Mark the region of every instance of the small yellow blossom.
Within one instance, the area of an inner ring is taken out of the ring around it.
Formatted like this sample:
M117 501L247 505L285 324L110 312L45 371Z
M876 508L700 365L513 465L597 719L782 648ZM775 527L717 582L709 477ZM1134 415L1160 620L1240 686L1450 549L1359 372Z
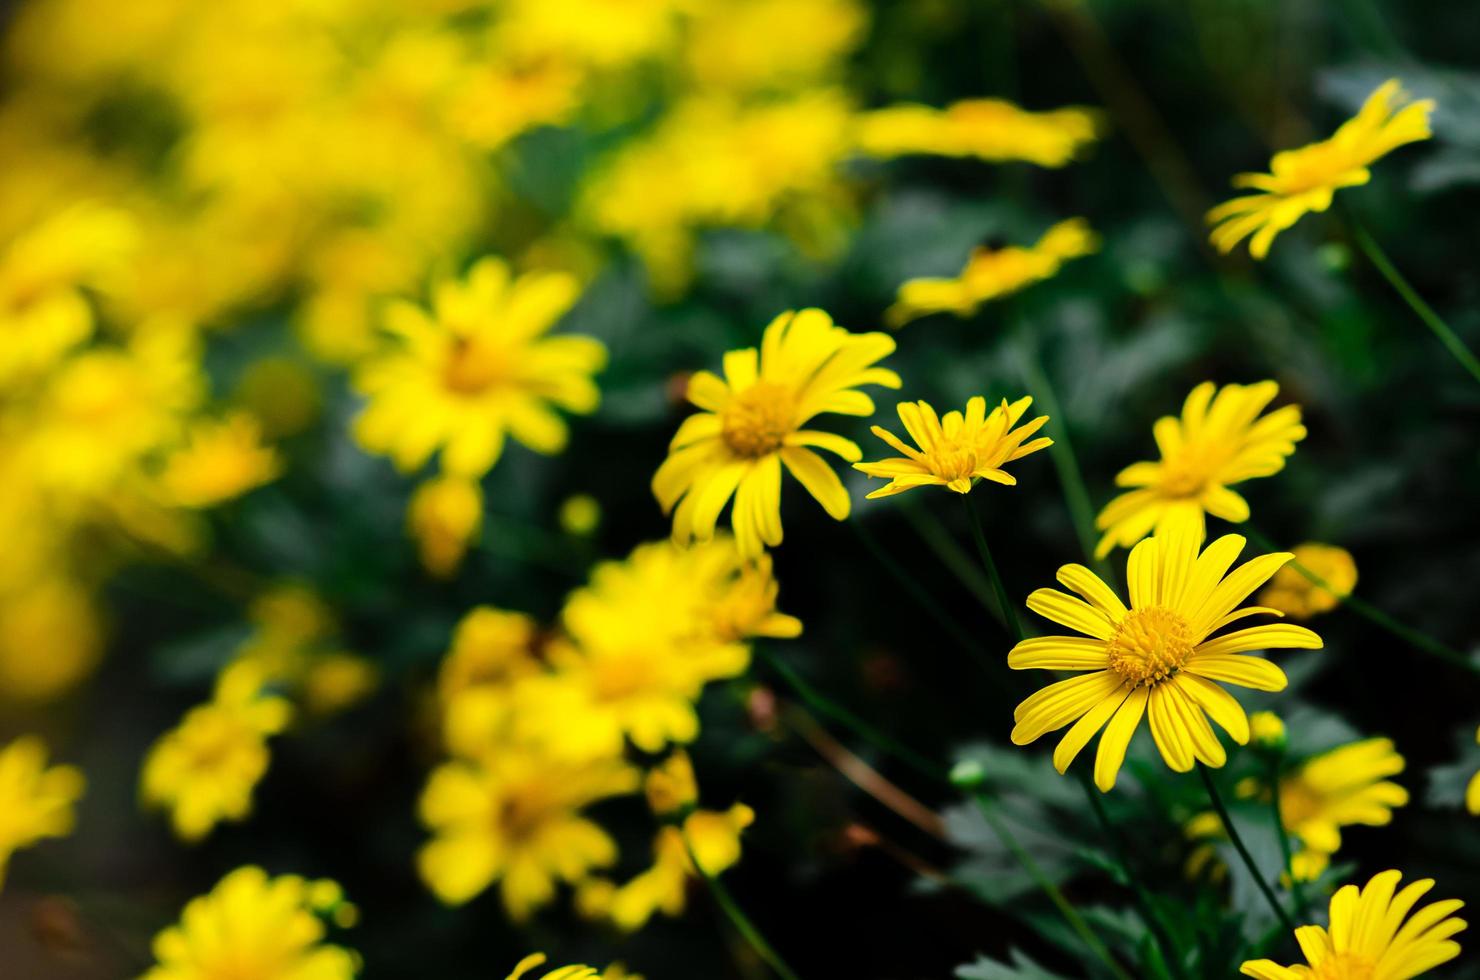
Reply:
M1287 734L1284 722L1277 714L1271 711L1261 711L1250 714L1249 719L1252 742L1258 746L1274 749L1283 749L1287 741Z
M1129 547L1157 529L1178 522L1203 533L1207 513L1236 524L1249 519L1248 503L1229 487L1249 479L1268 476L1280 471L1306 432L1298 405L1287 405L1259 416L1280 391L1274 380L1250 385L1226 385L1220 388L1208 381L1199 385L1187 396L1180 417L1165 416L1156 422L1152 431L1162 458L1157 462L1138 462L1122 470L1115 479L1118 486L1133 488L1111 500L1099 515L1095 526L1104 532L1095 552L1102 558L1117 546Z
M731 522L742 555L752 556L781 543L780 485L784 465L835 520L846 519L852 504L837 474L810 447L824 449L854 463L862 454L854 442L834 434L802 427L815 416L825 413L868 416L875 405L859 388L870 383L898 389L901 383L895 372L875 365L895 349L893 340L882 333L854 334L838 326L821 309L782 313L765 330L760 351L750 347L725 354L723 378L704 370L689 379L688 399L702 410L684 421L670 443L669 455L653 477L653 491L666 513L673 512L673 538L679 544L712 538L719 514L734 496Z
M102 654L103 630L95 603L75 582L52 573L38 578L17 589L0 593L0 699L30 702L47 702L63 696L92 674Z
M240 411L220 421L206 420L196 423L187 436L187 443L168 457L161 478L161 484L169 501L178 506L200 509L212 507L241 495L276 478L282 470L281 460L274 449L262 445L260 426L253 416Z
M451 578L461 564L470 543L476 541L481 531L483 502L481 487L476 481L453 475L443 475L427 481L416 489L409 503L407 521L409 530L417 543L422 564L433 575L439 578Z
M871 432L905 455L876 462L855 463L853 467L871 476L888 479L889 484L868 494L869 499L893 495L921 486L938 485L964 495L971 490L974 480L978 478L1009 486L1016 485L1017 479L1002 468L1008 463L1053 445L1046 436L1028 441L1049 419L1043 415L1017 427L1033 399L1026 396L1010 404L1005 400L988 414L984 396L969 398L965 413L950 411L942 419L925 401L899 403L896 410L907 432L919 448L912 448L882 426L873 426Z
M325 715L337 713L363 700L374 691L380 680L379 672L374 664L363 657L344 652L329 652L314 658L307 670L302 682L302 697L304 706L310 714Z
M603 829L579 813L582 808L599 800L638 789L638 772L615 758L571 766L527 752L494 753L480 763L450 762L435 770L418 804L421 821L436 835L417 855L422 878L441 901L453 905L465 903L494 883L500 884L505 909L519 922L553 898L557 880L577 885L594 869L610 866L617 858L616 845Z
M725 642L761 637L780 639L798 637L804 626L796 617L777 611L776 604L779 593L779 584L774 577L772 557L767 553L749 561L739 555L731 538L718 535L709 546L691 546L690 552L697 558L712 555L712 562L696 561L703 569L706 580L712 582L711 599L708 609L711 627L716 637Z
M885 325L898 328L914 320L934 313L947 312L959 317L972 317L984 303L1013 294L1033 284L1055 276L1066 261L1094 253L1099 247L1099 238L1082 218L1073 218L1051 226L1032 246L978 247L972 251L962 272L956 278L920 278L907 281L899 288L896 301L884 314Z
M576 494L568 498L561 504L558 514L558 523L564 532L574 537L585 537L591 535L600 525L602 513L599 502L588 494Z
M644 789L651 811L660 818L678 813L693 805L697 799L697 784L691 761L687 753L680 750L673 753L660 764L649 771L644 781Z
M214 980L225 977L240 980L350 980L361 970L357 953L324 942L327 931L322 916L348 921L353 918L336 883L310 880L291 875L270 878L260 867L246 866L228 873L209 894L192 899L185 907L178 924L166 928L155 937L152 951L157 962L141 980Z
M1375 980L1408 980L1459 956L1461 947L1450 938L1467 928L1465 922L1453 916L1465 903L1453 899L1431 903L1410 916L1417 902L1435 885L1433 879L1420 879L1399 890L1402 874L1395 869L1376 874L1362 889L1347 883L1330 898L1329 926L1305 925L1295 929L1295 937L1309 966L1283 967L1267 959L1243 962L1239 972L1256 980L1353 980L1360 977Z
M1357 569L1351 554L1340 547L1316 543L1304 543L1292 549L1295 556L1294 563L1280 570L1258 597L1259 604L1276 609L1295 619L1304 620L1335 608L1354 589L1357 579ZM1318 577L1324 585L1318 585L1307 575L1306 570Z
M1027 599L1027 607L1045 618L1080 632L1084 637L1050 636L1023 640L1008 654L1010 668L1083 671L1079 676L1055 682L1022 702L1015 711L1011 741L1021 746L1072 724L1054 752L1054 766L1061 774L1102 727L1094 780L1103 792L1112 789L1128 745L1144 714L1163 759L1175 772L1191 771L1195 760L1216 768L1226 763L1226 751L1208 721L1209 716L1239 744L1247 744L1250 734L1245 710L1216 681L1273 692L1288 684L1281 668L1248 652L1281 648L1318 649L1322 639L1303 626L1266 624L1213 635L1260 608L1238 605L1292 557L1287 553L1259 556L1230 572L1246 541L1238 535L1225 535L1201 550L1202 537L1185 526L1173 526L1137 544L1127 560L1130 607L1083 565L1063 565L1057 580L1079 596L1039 588Z
M1102 127L1100 115L1092 110L1074 107L1044 112L1030 112L1002 99L974 99L957 102L943 110L920 105L898 105L863 113L858 117L856 138L859 149L870 156L887 158L915 154L978 158L993 162L1022 161L1056 169L1073 161L1098 135Z
M188 712L179 726L160 737L149 751L141 775L141 794L147 804L169 810L175 833L186 842L198 842L223 820L241 821L250 813L253 789L266 772L270 760L267 737L284 730L292 713L286 700L263 693L261 668L252 662L238 661L220 674L213 700Z
M1274 155L1270 174L1242 173L1233 178L1234 187L1254 189L1257 193L1233 199L1208 211L1207 219L1214 226L1209 239L1220 252L1229 252L1251 234L1250 253L1256 260L1265 258L1275 237L1308 213L1327 211L1337 189L1366 184L1370 179L1369 165L1398 147L1430 138L1429 116L1436 106L1433 100L1421 100L1403 105L1407 98L1396 78L1383 84L1370 95L1356 116L1341 126L1330 139Z
M47 750L43 742L35 736L22 736L0 750L0 889L4 884L8 864L15 851L31 846L43 839L64 837L72 831L74 823L74 806L83 793L86 783L81 771L71 766L46 767Z
M560 272L534 272L513 278L505 262L492 257L479 260L464 282L445 280L434 289L432 314L404 301L387 309L386 327L402 341L399 348L372 358L356 373L355 384L370 402L355 424L355 436L368 451L389 455L403 471L418 469L440 447L443 470L471 478L480 477L498 461L507 435L537 452L552 454L564 449L568 428L554 408L585 415L597 408L600 393L591 377L606 363L606 349L596 339L572 334L546 335L575 301L580 290L575 278Z

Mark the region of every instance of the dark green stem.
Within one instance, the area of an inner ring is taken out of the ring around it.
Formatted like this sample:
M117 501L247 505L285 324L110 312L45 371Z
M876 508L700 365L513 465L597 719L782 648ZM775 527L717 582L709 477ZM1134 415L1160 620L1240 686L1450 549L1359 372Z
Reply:
M1296 927L1269 884L1258 868L1229 815L1210 772L1202 762L1198 760L1196 767L1206 789L1208 796L1224 827L1226 833L1266 901L1287 932L1293 933Z
M849 522L871 555L922 608L927 611L940 627L960 644L985 663L985 657L980 645L959 622L954 619L934 598L915 576L910 575L877 540L861 521L856 518Z
M705 882L719 906L735 928L760 957L782 980L799 980L798 975L788 966L742 909L721 881L701 865L686 834L681 833L689 859L696 872Z
M983 793L973 793L973 797L985 821L1028 874L1054 905L1070 927L1117 980L1130 980L1129 976L1089 926L1077 909L1048 877L1003 821L990 800Z
M1450 353L1476 380L1480 382L1480 361L1461 339L1417 292L1397 269L1377 243L1360 223L1352 220L1351 229L1356 243L1372 264Z
M979 554L990 581L1007 629L1014 643L1021 642L1025 636L1000 574L989 549L977 509L968 493L963 496L963 502Z
M1271 790L1271 803L1272 817L1281 850L1284 872L1289 876L1291 896L1295 904L1295 918L1304 918L1305 902L1302 885L1295 872L1293 861L1293 852L1281 809L1281 777L1279 759L1271 755L1269 762L1269 774Z

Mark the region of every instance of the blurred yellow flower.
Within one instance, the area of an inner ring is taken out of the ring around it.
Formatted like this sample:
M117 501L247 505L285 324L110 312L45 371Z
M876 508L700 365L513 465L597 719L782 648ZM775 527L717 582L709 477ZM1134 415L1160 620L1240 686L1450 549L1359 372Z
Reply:
M1436 901L1409 915L1421 897L1435 885L1433 879L1420 879L1399 890L1402 874L1395 869L1376 874L1362 889L1347 883L1330 898L1329 926L1306 925L1295 929L1295 937L1309 966L1283 967L1267 959L1243 962L1239 972L1256 980L1409 980L1459 956L1461 948L1451 937L1465 929L1467 923L1452 916L1465 904L1459 900Z
M250 813L253 790L267 770L270 758L266 738L283 730L291 718L291 708L284 699L263 693L261 670L255 663L240 661L225 668L218 679L213 700L190 710L179 725L159 738L150 749L141 773L141 794L147 805L169 810L174 833L186 842L198 842L223 820L240 821Z
M734 496L731 522L742 555L752 556L781 543L780 486L783 464L834 519L844 520L850 512L850 498L836 474L810 447L824 449L855 463L862 453L854 442L831 433L801 427L822 412L866 416L875 411L872 399L857 389L870 383L898 389L901 382L895 372L875 365L895 349L893 340L882 333L853 334L838 326L820 309L782 313L765 330L760 351L750 347L725 354L723 378L704 370L689 379L688 399L702 410L686 419L672 439L668 456L653 478L653 491L666 513L673 512L673 538L680 544L712 537L719 514Z
M22 736L0 749L0 889L3 889L8 863L13 854L44 839L64 837L72 831L74 823L74 805L84 792L85 780L80 770L71 766L46 767L47 751L43 742L35 736Z
M927 402L900 402L896 410L907 432L920 449L912 448L882 426L873 426L871 431L904 456L873 462L855 463L853 467L871 476L888 479L889 484L868 494L868 499L893 495L921 486L939 485L961 494L969 493L976 477L1012 487L1017 479L1002 468L1006 464L1052 445L1052 440L1044 437L1025 442L1049 420L1043 415L1015 428L1032 402L1030 397L1021 398L1010 404L1005 400L988 414L984 396L969 398L965 413L950 411L941 419Z
M1067 261L1098 251L1100 239L1082 218L1073 218L1051 226L1032 246L979 246L972 251L960 275L954 278L918 278L907 281L899 288L896 301L884 314L885 325L898 328L914 320L934 313L948 312L960 317L972 316L984 303L1010 295L1055 275Z
M1306 432L1298 405L1287 405L1260 417L1261 413L1280 391L1277 382L1267 381L1245 386L1235 384L1219 387L1207 381L1190 391L1179 418L1166 415L1155 423L1153 433L1162 458L1157 462L1138 462L1122 470L1115 479L1118 486L1134 488L1114 498L1100 513L1095 525L1104 533L1095 551L1102 558L1117 546L1129 547L1153 531L1175 523L1203 531L1206 513L1237 524L1249 519L1248 503L1229 487L1249 479L1277 474Z
M662 762L650 770L644 780L644 789L650 809L656 816L665 817L680 813L693 805L697 800L697 784L691 761L686 752L679 750L672 753Z
M595 411L600 395L592 377L606 362L606 350L596 339L572 334L546 335L578 297L578 283L565 273L528 273L513 279L506 263L492 257L479 260L464 282L445 280L434 291L432 314L404 301L387 309L386 326L403 342L397 349L373 357L356 372L355 384L370 402L355 423L355 436L367 451L389 455L405 472L418 468L440 447L444 471L472 478L483 475L498 461L507 435L540 453L558 453L567 441L567 426L553 408L583 415Z
M658 912L671 917L681 914L685 907L688 882L698 876L695 860L705 876L717 875L737 863L740 857L740 833L754 821L754 812L742 803L722 812L698 810L687 815L680 825L661 828L653 844L654 860L653 866L609 892L602 914L620 929L630 932L640 929Z
M539 638L536 624L529 616L480 605L468 612L456 626L450 648L441 665L438 681L438 693L445 705L457 694L475 687L506 684L509 680L531 674L540 668L535 655L535 645Z
M845 58L863 38L869 14L857 0L733 0L726 3L697 4L692 11L691 24L683 55L690 78L700 88L742 92L773 91L779 88L798 89L839 75Z
M1269 174L1245 173L1233 177L1234 187L1254 189L1257 193L1233 199L1210 210L1206 218L1214 226L1209 239L1220 252L1227 253L1251 234L1250 253L1256 260L1265 258L1275 237L1308 213L1327 211L1337 189L1366 184L1370 179L1369 165L1402 145L1430 138L1429 116L1435 107L1433 99L1408 103L1397 79L1386 81L1368 97L1360 111L1329 139L1275 154Z
M1340 746L1313 757L1279 780L1280 810L1283 827L1301 846L1292 856L1291 868L1297 880L1309 881L1320 877L1341 845L1340 827L1351 825L1385 826L1391 822L1393 808L1406 805L1410 796L1405 788L1385 778L1402 772L1406 763L1388 738L1373 738ZM1203 840L1225 839L1223 825L1216 813L1205 812L1192 819L1186 827L1189 838ZM1240 798L1270 800L1268 782L1249 777L1239 783L1235 790Z
M587 494L576 494L568 498L561 504L558 514L558 523L564 532L575 537L585 537L591 535L600 525L602 514L599 502L593 497Z
M376 689L381 676L375 665L363 657L352 654L331 652L322 654L314 659L303 678L301 694L305 708L312 714L321 715L337 713L361 701Z
M157 962L140 980L291 980L349 980L360 971L360 957L353 951L323 942L327 932L322 916L347 917L337 914L346 907L339 886L329 881L309 881L294 875L270 877L259 867L248 866L229 872L209 894L192 899L186 906L178 924L166 928L153 939L153 955Z
M774 638L793 638L802 634L803 625L799 619L775 609L780 587L774 576L772 558L768 553L748 560L739 554L732 539L727 536L717 536L709 545L691 545L689 552L703 568L701 575L712 585L708 607L710 623L716 637L725 642L761 637Z
M0 593L0 700L47 702L64 695L93 673L102 653L102 627L97 609L91 597L72 581L50 573L16 589Z
M1258 711L1249 716L1251 739L1257 746L1274 749L1283 749L1287 741L1286 727L1282 719L1273 711Z
M917 154L978 158L993 162L1022 161L1055 169L1073 161L1096 139L1102 126L1100 114L1092 110L1074 107L1044 112L1029 112L1003 99L976 99L957 102L943 109L905 103L859 114L856 126L856 146L867 155L885 158Z
M557 880L577 885L594 869L611 865L617 858L617 847L605 831L578 811L601 799L632 792L638 788L638 772L616 758L570 765L525 751L494 753L480 763L449 762L434 771L419 801L420 819L435 835L417 854L421 876L441 902L462 905L495 883L500 884L504 905L511 917L520 922L553 898Z
M1304 620L1335 608L1353 589L1357 580L1357 569L1351 554L1338 546L1315 543L1304 543L1293 548L1294 562L1279 571L1258 597L1259 604L1276 609L1295 619ZM1296 563L1319 578L1325 585L1318 585L1300 569L1293 567Z
M239 496L276 478L281 473L282 463L275 449L262 445L260 427L254 416L239 411L220 421L202 420L195 423L187 434L187 443L168 457L161 478L162 489L173 504L188 508L209 508Z
M408 529L417 543L422 564L434 577L450 578L458 569L470 544L476 541L481 531L483 500L481 488L477 481L454 475L443 475L426 481L417 488L409 502L407 518Z
M1273 692L1286 687L1284 671L1266 659L1243 655L1250 651L1283 648L1320 649L1321 637L1298 625L1268 624L1212 635L1237 620L1262 611L1258 607L1238 608L1241 602L1292 557L1287 553L1259 556L1228 573L1246 543L1239 535L1225 535L1200 552L1202 537L1186 527L1164 529L1136 546L1128 558L1129 609L1095 573L1080 565L1061 566L1057 579L1083 599L1052 589L1039 589L1028 597L1027 607L1045 618L1083 633L1084 637L1052 636L1022 640L1008 655L1009 668L1089 672L1054 683L1026 699L1014 711L1013 744L1024 745L1073 723L1054 752L1054 766L1061 774L1101 728L1105 728L1095 762L1095 782L1103 792L1112 789L1129 743L1144 714L1164 761L1176 772L1190 771L1195 760L1219 768L1226 762L1226 751L1208 722L1209 715L1239 744L1247 744L1250 732L1244 709L1216 681Z

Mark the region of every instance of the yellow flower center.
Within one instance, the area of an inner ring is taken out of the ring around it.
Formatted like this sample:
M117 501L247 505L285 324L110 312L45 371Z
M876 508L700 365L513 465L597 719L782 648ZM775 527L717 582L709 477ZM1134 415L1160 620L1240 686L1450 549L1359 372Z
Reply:
M957 443L942 441L928 454L928 463L933 474L948 483L960 480L970 481L978 465L978 456L973 448L964 447Z
M733 453L747 459L760 458L781 449L785 436L794 431L795 398L790 388L777 383L761 381L736 394L721 412L721 432L723 440Z
M443 381L447 389L462 395L477 395L491 388L508 382L513 376L513 365L506 351L497 345L468 338L458 338L453 342L443 367Z
M1152 686L1180 670L1194 649L1190 627L1182 617L1162 607L1131 610L1116 627L1107 645L1108 665L1134 686Z
M1313 977L1317 980L1373 980L1375 973L1375 963L1367 957L1357 953L1342 951L1330 956L1313 969Z
M651 654L638 653L598 658L594 665L593 687L598 700L605 702L619 701L639 693L652 686L656 680Z

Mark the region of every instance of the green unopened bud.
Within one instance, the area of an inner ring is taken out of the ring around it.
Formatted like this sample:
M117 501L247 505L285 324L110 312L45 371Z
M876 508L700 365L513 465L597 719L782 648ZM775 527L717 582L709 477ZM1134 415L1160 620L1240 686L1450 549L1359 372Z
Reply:
M953 785L962 790L972 790L978 788L985 782L986 772L981 763L975 760L966 759L959 762L952 768L949 777Z

